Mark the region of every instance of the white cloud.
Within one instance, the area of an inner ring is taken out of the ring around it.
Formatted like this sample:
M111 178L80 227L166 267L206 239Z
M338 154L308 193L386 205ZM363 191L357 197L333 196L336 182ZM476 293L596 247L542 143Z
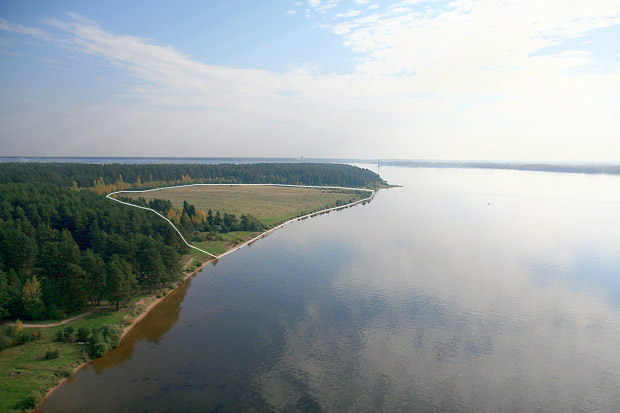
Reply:
M346 18L355 17L361 14L362 12L359 10L351 10L349 11L344 13L340 13L335 16L335 18L339 19L340 18Z
M100 58L132 75L136 80L125 94L140 105L124 112L147 116L149 107L160 126L153 134L165 136L174 135L182 120L190 126L189 136L226 136L240 147L257 148L248 143L265 134L298 152L312 139L326 139L328 146L312 145L316 156L368 156L420 158L618 160L620 125L620 71L585 71L593 59L584 50L551 55L535 54L538 50L619 22L620 5L617 1L565 2L554 0L527 5L507 0L492 2L459 0L442 7L429 3L395 14L393 9L362 16L341 16L342 21L327 27L360 57L350 73L341 75L319 73L314 67L300 67L282 74L261 70L239 69L204 64L173 49L142 38L114 34L77 15L68 20L50 22L55 29L53 36L43 29L20 26L0 20L0 29L14 34L36 38ZM17 118L3 119L2 140L33 134L34 121L22 114ZM339 1L311 0L305 14L325 13ZM143 124L127 127L127 134L142 136ZM111 117L123 117L123 111L96 109ZM235 135L226 129L224 119L235 123ZM289 139L291 129L299 136L297 145ZM221 154L232 147L223 142L218 148ZM78 128L88 127L67 115ZM160 109L171 110L170 115L161 116ZM161 125L162 119L170 119L168 127ZM53 127L44 132L51 136ZM202 135L192 132L194 126ZM184 113L185 108L196 108Z
M39 28L27 27L22 25L9 23L4 19L0 18L0 31L8 32L14 34L31 36L45 41L52 41L53 39L51 35L44 30Z
M309 7L322 14L324 14L330 9L337 7L342 0L308 0Z
M285 15L292 15L296 14L296 10L292 9L287 11L286 10Z

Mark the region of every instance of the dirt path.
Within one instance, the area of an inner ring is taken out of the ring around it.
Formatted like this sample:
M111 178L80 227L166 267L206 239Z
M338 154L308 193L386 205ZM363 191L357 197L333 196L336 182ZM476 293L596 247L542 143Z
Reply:
M191 258L182 268L182 270L185 270L194 262L194 258Z
M46 328L60 326L82 318L87 316L100 309L105 307L99 307L87 311L76 316L57 322L53 323L39 324L34 324L24 323L21 325L25 328ZM15 326L15 322L10 322L5 325Z

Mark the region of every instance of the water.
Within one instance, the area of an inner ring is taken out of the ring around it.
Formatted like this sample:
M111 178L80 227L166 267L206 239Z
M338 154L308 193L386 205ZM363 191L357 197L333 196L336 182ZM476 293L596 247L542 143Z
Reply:
M43 403L44 411L203 411L207 410L368 411L452 410L457 411L620 411L620 176L464 169L416 169L381 167L381 176L404 187L380 191L371 203L294 223L206 268L149 315L118 348L79 373Z

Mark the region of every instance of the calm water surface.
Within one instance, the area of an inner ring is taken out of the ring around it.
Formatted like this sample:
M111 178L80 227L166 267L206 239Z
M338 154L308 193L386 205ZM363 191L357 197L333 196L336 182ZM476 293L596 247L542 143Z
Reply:
M380 191L372 203L296 222L206 268L141 322L118 348L80 372L46 401L44 411L202 411L206 410L369 411L453 410L458 411L536 410L545 411L620 411L620 177L536 172L441 169L380 168L383 178L405 187Z

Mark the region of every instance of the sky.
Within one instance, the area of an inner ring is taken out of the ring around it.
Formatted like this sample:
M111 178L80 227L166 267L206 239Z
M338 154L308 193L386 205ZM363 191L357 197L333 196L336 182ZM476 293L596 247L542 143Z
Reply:
M620 0L517 0L391 1L369 0L155 1L57 1L3 0L0 4L0 156L83 156L300 157L611 162L620 161Z

